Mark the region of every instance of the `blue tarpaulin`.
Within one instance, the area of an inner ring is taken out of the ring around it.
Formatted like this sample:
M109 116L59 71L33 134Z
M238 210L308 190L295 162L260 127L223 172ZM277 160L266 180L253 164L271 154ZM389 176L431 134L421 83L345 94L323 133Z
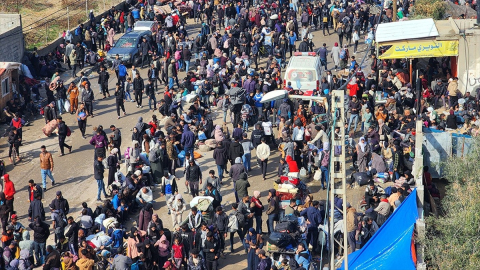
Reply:
M416 188L392 214L388 219L373 236L362 249L348 255L348 260L349 270L361 270L365 269L386 270L412 270L416 269L411 250L413 233L415 223L418 218ZM343 263L340 269L344 269Z

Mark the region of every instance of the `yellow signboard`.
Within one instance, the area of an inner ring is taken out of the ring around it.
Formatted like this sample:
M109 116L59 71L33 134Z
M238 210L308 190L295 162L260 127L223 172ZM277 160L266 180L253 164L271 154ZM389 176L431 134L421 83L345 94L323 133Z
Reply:
M458 41L441 41L430 40L426 41L406 41L395 43L384 53L378 59L390 59L413 58L440 57L449 56L458 56Z

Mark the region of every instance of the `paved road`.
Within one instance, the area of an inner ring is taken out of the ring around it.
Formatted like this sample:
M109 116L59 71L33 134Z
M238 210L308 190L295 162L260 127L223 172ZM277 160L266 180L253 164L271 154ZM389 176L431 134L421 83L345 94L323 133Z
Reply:
M8 163L8 144L5 138L0 139L1 148L0 157L7 161L7 170L16 186L17 192L15 196L15 208L20 218L20 222L26 226L28 225L27 212L29 203L27 197L26 187L29 179L34 179L37 183L41 183L39 161L40 145L46 145L48 151L52 152L55 165L54 176L57 184L53 187L49 184L43 203L46 208L53 198L54 200L56 190L61 190L69 202L71 209L71 215L77 217L82 202L86 202L93 210L96 206L97 183L93 178L93 146L88 144L89 138L83 139L77 125L75 117L69 114L64 114L63 119L72 131L72 136L68 137L66 143L73 146L73 152L60 158L57 136L45 137L41 131L45 121L41 119L34 121L32 125L24 128L24 143L20 150L22 161L15 167ZM106 129L107 137L110 133L109 127L112 123L121 129L123 137L122 153L129 144L131 132L129 130L133 128L140 115L148 122L153 114L159 115L148 110L148 100L144 96L143 109L137 109L134 102L125 104L127 116L117 120L114 96L103 100L96 82L96 73L90 77L97 101L94 104L94 118L89 118L87 124L87 134L93 133L93 126L103 125ZM273 187L279 156L279 152L273 149L269 164L266 182L261 179L259 166L254 166L249 180L252 185L249 190L251 196L254 190L262 191L262 201L266 202L267 190ZM240 247L239 240L235 238L235 252L227 255L227 259L220 259L220 269L245 269L247 265L246 256ZM159 197L159 189L154 191L155 202L154 208L167 226L171 228L171 221L166 209L164 198ZM314 43L317 47L326 42L329 48L339 39L336 34L324 37L320 31L315 31L314 36ZM216 168L212 156L212 152L207 152L199 161L205 179L209 169ZM228 205L235 200L231 191L233 187L230 179L226 179L222 191L224 204ZM326 191L321 191L317 182L309 182L308 186L315 199L321 200L326 198ZM183 172L180 168L177 173L180 194L186 189L183 184ZM357 190L350 192L353 196L351 201L353 206L357 204L361 191ZM113 93L116 80L114 72L109 82L110 92ZM222 122L220 114L214 110L212 114L215 124ZM198 25L189 25L189 32L196 34ZM147 69L141 69L142 78L147 78ZM363 54L364 46L362 45L357 55L359 59ZM163 96L163 92L156 97L159 101ZM69 74L64 74L63 77L67 82ZM186 194L185 198L188 202L192 198ZM53 236L48 240L53 243ZM132 216L132 222L137 218ZM180 74L180 79L185 74ZM190 19L188 23L194 23ZM334 66L329 62L330 67Z

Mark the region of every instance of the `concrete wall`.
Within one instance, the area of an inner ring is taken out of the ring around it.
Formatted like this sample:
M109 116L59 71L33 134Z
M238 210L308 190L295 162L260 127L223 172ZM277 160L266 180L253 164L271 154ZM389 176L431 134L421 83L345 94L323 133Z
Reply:
M57 39L53 41L46 46L38 50L38 53L40 56L45 55L55 50L55 48L64 42L64 39L60 37L60 38ZM108 13L108 10L104 12L99 14L95 17L96 23L100 23L102 16L105 15L105 17ZM117 9L123 9L126 3L122 2L114 7ZM73 25L71 31L73 33L78 24L77 25ZM84 28L88 26L84 22Z
M459 43L458 67L459 89L463 94L468 91L475 95L475 90L480 87L480 52L479 48L480 44L480 29L476 28L473 28L475 20L454 20L457 22L459 30L460 30Z
M21 18L21 14L0 14L0 62L21 62L24 52L25 48L24 43L24 38L22 30Z

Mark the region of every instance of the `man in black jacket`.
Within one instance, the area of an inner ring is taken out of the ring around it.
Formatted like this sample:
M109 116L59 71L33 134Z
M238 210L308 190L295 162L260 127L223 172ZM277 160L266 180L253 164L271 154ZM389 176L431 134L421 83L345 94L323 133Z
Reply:
M56 91L56 95L57 105L59 112L60 116L64 110L65 101L67 97L66 92L65 86L63 84L63 80L62 82L61 80L57 82L58 85Z
M220 254L219 253L219 246L216 241L215 241L213 232L209 231L206 236L206 240L204 245L203 251L205 255L207 269L217 269L217 262Z
M126 116L125 107L124 108L125 96L125 91L123 87L121 87L121 83L116 83L116 88L115 92L116 104L117 115L117 119L120 119L120 108L123 112L123 115ZM118 149L120 149L119 147Z
M148 65L148 61L149 51L153 50L152 49L151 46L149 42L147 42L146 37L143 37L143 41L140 45L139 52L140 50L140 55L142 58L142 63L141 68L144 68L146 62Z
M215 208L216 212L213 219L213 224L215 224L217 229L218 229L219 234L218 232L220 243L219 249L222 254L223 257L223 254L225 246L225 239L227 236L229 217L226 215L221 206L219 206Z
M82 101L85 105L86 110L87 112L87 116L91 116L92 118L94 117L93 112L93 108L94 94L91 88L90 89L90 84L87 83L85 86L85 90L82 93Z
M105 70L105 66L101 65L103 66L100 66L100 71L98 72L99 76L98 79L98 83L100 86L100 90L104 97L105 100L107 93L109 98L110 97L109 90L108 92L108 87L109 73Z
M438 101L440 99L442 99L442 103L445 108L447 107L447 104L445 102L445 96L447 92L447 86L440 80L442 79L437 79L436 84L433 89L433 91L435 95L434 100L434 104L433 108L435 109L439 107L437 107Z
M355 121L354 126L354 132L356 132L357 126L359 119L359 115L362 105L357 99L358 98L354 95L348 106L348 108L350 112L350 116L348 126L348 130L347 132L349 135L352 122Z
M101 201L101 197L100 197L102 190L103 192L105 197L107 197L106 190L105 192L104 178L104 174L105 168L102 161L103 161L103 157L102 156L98 156L94 163L94 178L96 179L98 187L97 197L97 201Z
M57 210L62 211L66 216L69 212L69 206L68 202L64 197L63 199L62 193L61 191L57 191L56 194L56 198L52 200L51 205L50 203L49 208L52 210L50 211Z
M50 234L49 225L42 221L40 217L38 217L38 216L34 218L34 222L33 222L29 224L29 228L33 230L34 232L34 254L35 260L37 263L36 267L40 266L43 258L46 256L46 242Z
M66 147L68 149L70 154L72 150L72 146L67 145L65 142L68 132L68 126L62 121L62 117L60 116L57 117L58 127L58 132L59 144L61 152L60 156L63 156L64 154L64 147Z
M77 255L78 253L78 233L79 227L77 223L74 220L72 216L69 216L67 220L69 227L70 225L69 230L65 233L65 237L67 237L68 238L70 251L73 255Z
M142 100L144 88L145 87L143 79L141 78L139 73L137 72L135 76L135 78L133 82L133 86L135 98L135 100L137 103L137 108L142 108Z
M155 89L154 86L153 81L151 78L148 82L148 83L145 88L145 94L147 95L148 99L149 109L155 112L156 108L157 110L156 105ZM152 103L153 101L154 109L152 110L152 109Z
M51 102L51 103L46 106L45 105L44 112L45 122L46 124L51 121L55 119L56 119L55 103L53 102Z
M264 133L259 124L258 123L255 127L255 129L252 133L251 136L251 140L254 147L255 148L259 145L261 144L261 139L264 135Z
M299 45L298 50L301 52L307 52L309 51L307 39L308 38L304 37L302 42Z
M193 198L199 195L199 187L202 183L202 174L199 166L195 163L193 159L190 159L188 168L186 170L186 180L190 187L190 191Z
M223 175L223 174L226 169L228 154L228 152L223 143L224 142L219 142L218 141L217 146L214 150L213 155L213 157L217 166L218 175L220 183L222 183Z
M242 158L242 157L244 154L243 146L239 143L239 139L240 138L236 137L234 142L230 144L230 152L229 150L230 157L230 161L232 165L235 164L235 161L237 157Z

